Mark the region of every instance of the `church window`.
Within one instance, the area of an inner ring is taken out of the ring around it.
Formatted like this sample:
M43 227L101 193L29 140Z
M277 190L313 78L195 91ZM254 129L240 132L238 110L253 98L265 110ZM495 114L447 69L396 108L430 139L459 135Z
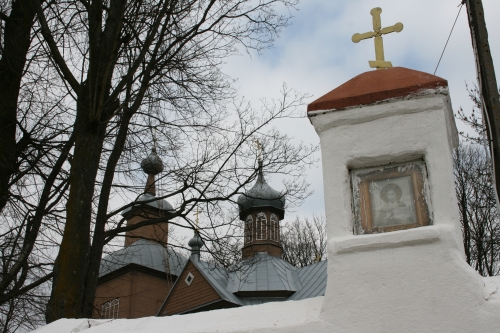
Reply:
M249 215L246 220L245 225L245 241L248 243L252 241L253 235L253 219L251 215Z
M186 284L189 286L191 285L194 279L194 277L192 273L190 272L189 272L185 280Z
M259 213L257 216L256 225L257 223L257 232L256 239L258 240L262 240L267 239L267 218L265 214L263 213Z
M279 235L278 237L279 229L279 220L276 214L271 214L270 219L270 239L274 241L278 241Z
M101 307L101 318L106 319L114 319L118 318L119 304L119 298L117 298L110 301L104 303Z

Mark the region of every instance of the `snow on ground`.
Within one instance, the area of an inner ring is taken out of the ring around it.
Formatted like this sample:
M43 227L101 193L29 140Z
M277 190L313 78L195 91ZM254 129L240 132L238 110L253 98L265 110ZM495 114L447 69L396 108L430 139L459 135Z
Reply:
M80 332L89 333L163 333L168 332L181 333L216 332L220 333L257 331L266 328L268 329L264 331L302 332L304 327L308 327L314 330L319 326L329 325L320 318L321 309L325 297L318 297L299 301L276 302L230 309L217 310L192 314L166 317L150 317L135 319L100 320L86 319L62 319L34 331L38 333L76 333ZM484 278L484 299L493 303L500 303L500 276ZM331 325L327 330L320 331L332 331Z
M75 333L79 332L90 333L125 333L129 332L140 333L148 333L173 332L177 333L210 332L233 332L244 329L245 331L263 328L283 328L297 326L301 326L320 321L319 316L324 297L318 297L299 301L276 302L237 308L211 311L192 314L166 317L150 317L135 319L100 320L74 319L62 319L41 328L33 332L40 333Z
M485 283L484 294L484 298L489 301L494 302L500 302L500 276L497 276L493 277L487 277L483 278Z

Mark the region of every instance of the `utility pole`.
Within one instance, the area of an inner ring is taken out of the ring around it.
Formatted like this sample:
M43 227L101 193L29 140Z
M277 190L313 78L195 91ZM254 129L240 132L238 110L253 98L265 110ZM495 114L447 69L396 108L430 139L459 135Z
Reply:
M494 178L498 205L498 195L500 192L500 98L489 43L482 0L463 0L466 4L473 48L475 54L479 88L481 96L481 102L483 113L483 122L486 127L493 166Z

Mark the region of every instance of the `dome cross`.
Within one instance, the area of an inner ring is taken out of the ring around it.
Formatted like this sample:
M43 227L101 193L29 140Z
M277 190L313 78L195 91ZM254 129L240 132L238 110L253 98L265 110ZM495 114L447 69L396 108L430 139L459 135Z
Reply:
M194 213L195 217L196 230L199 231L199 216L201 212L198 206L196 209L196 212Z
M255 144L257 148L257 153L258 161L261 162L262 162L263 158L262 157L263 147L259 140L257 140L259 139L255 140Z

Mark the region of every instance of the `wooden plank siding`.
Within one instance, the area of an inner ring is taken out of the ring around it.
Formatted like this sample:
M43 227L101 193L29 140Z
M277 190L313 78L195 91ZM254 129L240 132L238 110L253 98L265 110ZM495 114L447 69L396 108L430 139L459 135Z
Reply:
M222 300L220 296L194 265L191 261L189 261L177 281L169 295L159 315L162 316L166 316L185 312L191 309L220 300ZM194 277L194 278L190 286L184 281L190 272Z
M171 287L166 278L160 278L156 276L132 270L102 283L97 286L94 304L94 318L101 318L101 308L103 303L118 298L119 304L118 318L127 318L129 319L150 316L154 316L157 312L161 304L167 295Z

